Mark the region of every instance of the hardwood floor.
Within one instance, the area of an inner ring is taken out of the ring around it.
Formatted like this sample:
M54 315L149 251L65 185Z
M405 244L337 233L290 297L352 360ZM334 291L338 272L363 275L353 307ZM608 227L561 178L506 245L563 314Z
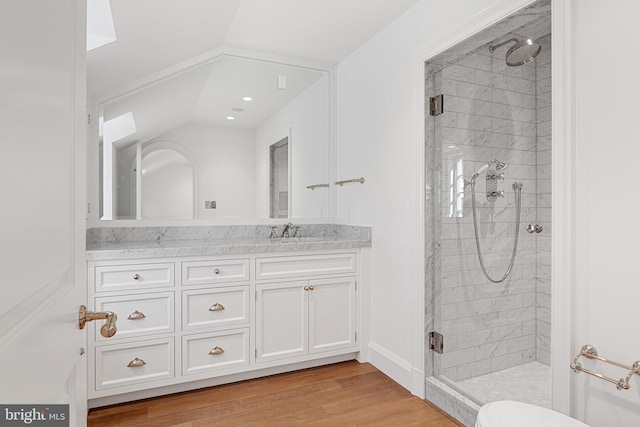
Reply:
M371 365L350 361L337 364L210 388L108 407L91 410L88 417L88 427L110 427L125 426L148 427L194 427L222 425L227 426L423 426L445 427L461 425L435 407L411 394Z

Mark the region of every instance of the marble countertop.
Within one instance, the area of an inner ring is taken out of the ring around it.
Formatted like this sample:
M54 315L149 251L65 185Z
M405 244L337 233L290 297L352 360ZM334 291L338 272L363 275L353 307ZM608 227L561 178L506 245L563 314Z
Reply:
M90 261L133 258L153 258L195 256L245 254L308 251L371 247L371 239L366 237L344 236L327 236L323 237L282 238L273 239L261 238L224 239L216 240L183 240L131 241L119 242L115 241L87 242L86 259Z

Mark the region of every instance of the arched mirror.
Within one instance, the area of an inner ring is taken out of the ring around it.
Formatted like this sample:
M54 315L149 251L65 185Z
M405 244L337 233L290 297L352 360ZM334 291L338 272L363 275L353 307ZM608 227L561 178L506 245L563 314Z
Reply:
M113 144L113 174L105 188L111 187L111 194L106 194L105 203L111 202L112 219L194 219L196 210L194 195L198 193L198 180L199 172L198 163L193 154L177 143L161 141L144 144L136 143L130 146L119 147Z

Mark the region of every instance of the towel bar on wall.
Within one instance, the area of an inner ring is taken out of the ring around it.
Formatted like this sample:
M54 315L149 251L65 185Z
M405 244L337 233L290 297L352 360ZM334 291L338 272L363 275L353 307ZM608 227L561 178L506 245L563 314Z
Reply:
M305 188L313 190L316 188L321 188L325 187L328 188L329 186L328 182L327 184L318 184L310 185Z
M336 180L335 185L342 186L345 184L350 183L358 183L362 184L365 182L365 178L363 177L359 178L346 180L337 181Z
M570 366L571 369L576 373L583 372L609 382L615 384L618 390L628 390L630 387L629 382L634 374L640 375L640 361L635 361L631 367L607 359L598 355L597 350L592 345L584 345L579 353L574 358ZM603 375L584 368L581 365L578 361L580 357L584 357L588 359L593 359L614 365L629 371L626 378L617 380L612 379Z

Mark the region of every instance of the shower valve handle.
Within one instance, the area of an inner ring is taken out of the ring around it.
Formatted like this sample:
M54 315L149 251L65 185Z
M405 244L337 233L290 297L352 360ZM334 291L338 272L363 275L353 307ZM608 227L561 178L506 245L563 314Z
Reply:
M504 180L505 178L505 177L504 173L491 172L487 174L486 179L489 180Z
M500 190L496 191L488 191L487 193L487 197L504 197L504 191Z

